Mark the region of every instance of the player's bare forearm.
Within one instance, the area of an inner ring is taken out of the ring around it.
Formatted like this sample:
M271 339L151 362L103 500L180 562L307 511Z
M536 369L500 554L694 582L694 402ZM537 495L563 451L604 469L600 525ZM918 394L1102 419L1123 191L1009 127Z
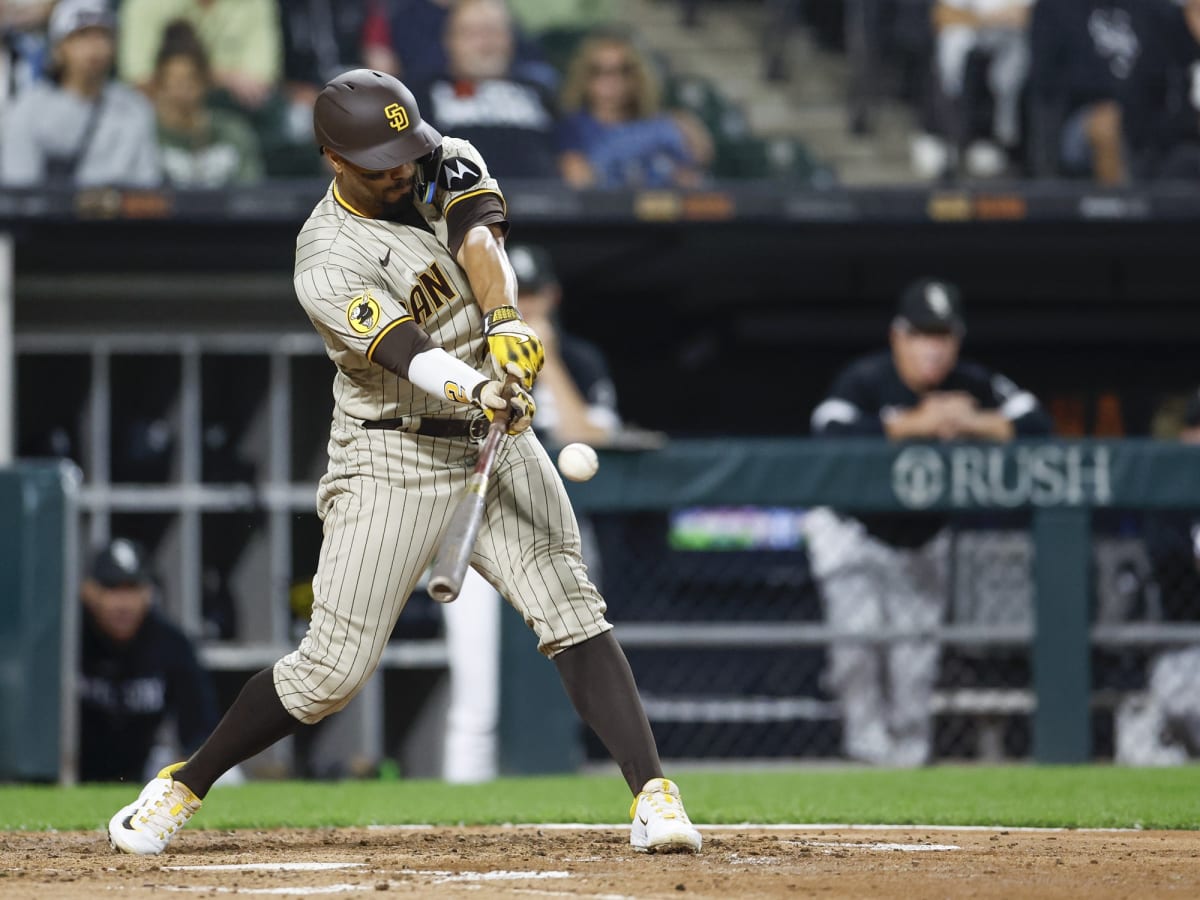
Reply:
M497 230L488 225L477 225L468 231L457 253L457 260L465 272L480 309L485 313L503 306L515 306L517 294L516 277L509 262Z

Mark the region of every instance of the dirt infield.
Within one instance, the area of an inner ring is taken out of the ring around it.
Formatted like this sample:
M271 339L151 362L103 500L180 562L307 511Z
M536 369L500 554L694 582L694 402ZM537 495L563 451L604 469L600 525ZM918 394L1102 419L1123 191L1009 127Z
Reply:
M34 900L96 900L103 897L225 896L324 897L389 892L431 898L627 898L866 897L1079 898L1095 899L1200 896L1200 832L1109 832L933 829L927 828L852 830L830 828L704 829L706 847L700 856L652 856L633 853L620 829L519 828L338 829L255 832L186 831L161 857L137 858L113 854L101 833L0 833L0 897Z

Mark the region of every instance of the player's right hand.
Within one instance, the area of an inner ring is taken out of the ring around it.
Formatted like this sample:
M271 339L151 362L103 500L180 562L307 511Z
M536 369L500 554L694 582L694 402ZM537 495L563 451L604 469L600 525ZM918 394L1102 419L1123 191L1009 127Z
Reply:
M509 374L519 379L526 389L530 389L544 364L545 352L539 337L531 327L523 321L519 312L513 306L502 306L488 312L484 318L484 333L487 339L495 374L499 377Z
M510 436L522 433L530 427L536 410L536 406L532 397L520 384L492 380L481 382L474 390L472 403L482 409L489 421L493 421L497 410L509 409L509 417L507 432Z

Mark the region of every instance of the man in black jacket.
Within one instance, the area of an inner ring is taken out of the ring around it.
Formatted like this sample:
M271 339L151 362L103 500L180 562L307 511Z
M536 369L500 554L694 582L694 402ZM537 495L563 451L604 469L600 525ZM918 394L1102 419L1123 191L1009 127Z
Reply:
M143 548L135 542L119 537L97 552L82 586L83 620L79 684L80 710L80 779L87 781L143 781L160 726L169 716L174 719L181 750L187 755L196 750L217 722L218 710L208 673L200 667L190 640L155 608L153 580Z
M1138 6L1134 23L1142 49L1124 83L1120 95L1124 133L1129 149L1131 172L1136 179L1180 178L1194 180L1200 176L1200 0L1185 0L1181 5L1165 0L1146 0Z
M940 625L948 597L948 541L945 516L934 513L846 515L824 508L810 511L804 525L812 569L820 584L827 620L835 630L870 633L894 628L915 634L885 644L854 640L830 646L829 684L840 703L843 719L843 750L852 759L897 766L916 766L928 762L932 748L931 696L937 672L939 645L926 634ZM905 289L890 331L891 349L852 361L836 378L826 399L813 411L811 425L814 437L887 437L893 441L1011 440L1015 437L1048 434L1051 424L1034 396L988 368L958 359L965 328L957 287L944 281L923 278Z
M1073 176L1089 175L1102 184L1120 184L1127 178L1119 95L1142 51L1134 19L1143 0L1043 0L1034 6L1030 30L1032 61L1030 89L1037 169Z

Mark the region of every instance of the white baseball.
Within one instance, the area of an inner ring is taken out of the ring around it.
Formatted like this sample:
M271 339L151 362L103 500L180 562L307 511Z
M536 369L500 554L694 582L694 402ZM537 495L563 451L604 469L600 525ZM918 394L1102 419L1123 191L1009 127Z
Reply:
M594 449L585 443L575 442L566 445L560 450L557 461L559 470L565 478L578 482L590 480L597 472L599 465L598 457Z

